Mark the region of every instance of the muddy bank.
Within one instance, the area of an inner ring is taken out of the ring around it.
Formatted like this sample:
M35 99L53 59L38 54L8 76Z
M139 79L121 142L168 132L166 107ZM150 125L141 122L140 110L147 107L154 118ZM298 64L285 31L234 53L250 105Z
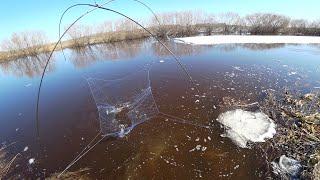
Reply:
M301 170L297 170L297 177L304 179L312 179L320 172L316 172L316 165L320 160L320 111L320 91L316 88L315 90L305 94L286 90L282 93L276 93L272 91L267 92L267 96L261 108L273 119L277 125L277 134L273 139L265 144L261 145L261 150L265 152L267 164L278 160L283 155L284 155L297 161L301 164L302 168ZM285 171L276 172L274 168L270 168L277 176L289 178L291 175Z

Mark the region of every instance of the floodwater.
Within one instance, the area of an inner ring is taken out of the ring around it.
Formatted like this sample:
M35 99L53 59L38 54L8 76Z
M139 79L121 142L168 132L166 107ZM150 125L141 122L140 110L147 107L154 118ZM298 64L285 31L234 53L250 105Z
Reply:
M45 54L36 58L22 59L0 64L0 144L5 145L15 142L8 150L10 155L21 154L17 159L11 175L26 177L49 177L64 170L67 166L97 134L102 129L96 102L87 79L94 78L108 80L118 79L119 86L127 91L110 90L109 97L100 97L108 104L108 98L120 97L122 92L128 92L132 87L141 85L144 80L133 75L148 66L151 91L154 102L157 106L159 112L178 117L174 120L157 114L137 125L124 137L106 137L68 170L73 171L88 167L88 177L100 179L195 179L199 178L210 179L261 179L267 177L270 172L262 154L254 148L238 148L230 139L220 136L225 131L216 120L219 114L246 104L262 101L267 90L281 91L286 88L303 92L307 92L320 87L320 48L315 46L278 44L272 45L234 45L196 46L166 42L187 67L197 87L191 83L168 52L156 42L151 40L123 42L107 45L98 45L78 50L66 50L66 60L60 52L55 53L44 79L41 95L39 121L36 121L36 105L37 89L46 58ZM121 79L131 77L130 83L122 83ZM28 162L32 157L35 161L32 165ZM103 92L113 88L112 83Z

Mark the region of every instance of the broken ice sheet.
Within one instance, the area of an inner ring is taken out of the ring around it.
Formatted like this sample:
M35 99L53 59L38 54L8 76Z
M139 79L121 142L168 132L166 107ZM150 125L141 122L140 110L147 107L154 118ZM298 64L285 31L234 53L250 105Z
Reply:
M246 111L239 109L235 109L237 110L228 111L219 115L218 119L216 120L226 127L226 131L225 136L230 138L235 144L242 148L248 148L247 143L250 142L264 142L266 139L271 138L276 134L275 126L274 122L265 114L261 112L252 112Z

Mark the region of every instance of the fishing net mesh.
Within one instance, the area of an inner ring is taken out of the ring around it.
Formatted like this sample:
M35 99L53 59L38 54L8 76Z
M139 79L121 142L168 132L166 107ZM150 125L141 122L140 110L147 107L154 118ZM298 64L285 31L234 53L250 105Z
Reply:
M156 116L159 112L157 105L153 96L150 81L150 69L144 69L121 79L113 80L106 80L94 78L88 78L87 81L96 104L99 115L100 125L101 132L105 135L117 135L122 136L130 132L135 126L144 122Z

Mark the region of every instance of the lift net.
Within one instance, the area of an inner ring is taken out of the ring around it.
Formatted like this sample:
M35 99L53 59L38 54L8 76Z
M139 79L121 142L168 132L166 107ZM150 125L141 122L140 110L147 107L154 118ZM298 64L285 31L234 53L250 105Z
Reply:
M156 116L159 112L153 96L150 81L150 68L146 68L138 72L117 80L107 80L95 78L88 78L87 81L91 90L99 114L100 126L101 132L105 135L123 136L131 131L135 126L144 122Z

